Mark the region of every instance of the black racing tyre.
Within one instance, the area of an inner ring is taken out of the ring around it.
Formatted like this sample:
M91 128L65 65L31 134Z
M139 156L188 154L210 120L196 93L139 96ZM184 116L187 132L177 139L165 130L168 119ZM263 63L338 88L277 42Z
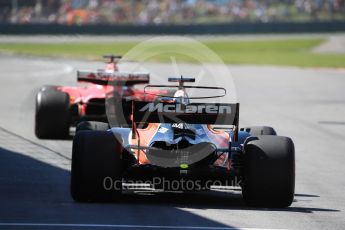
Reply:
M39 89L41 90L39 91L52 90L58 90L56 89L60 86L52 85L45 85Z
M121 196L122 188L122 175L125 168L121 158L122 146L112 132L102 131L79 131L74 138L72 152L72 159L71 182L70 186L72 198L76 201L81 202L105 202L114 201Z
M242 131L248 132L251 136L268 135L272 135L276 136L277 134L273 127L266 126L248 126L250 127L246 127L239 129Z
M64 139L69 136L70 116L70 112L69 95L56 89L56 87L52 86L45 86L37 93L36 100L35 126L35 133L38 138L45 139Z
M111 128L110 127L108 123L95 121L83 121L79 123L76 128L76 133L83 130L100 131L106 131Z
M269 207L276 207L281 208L290 206L294 198L295 178L295 154L293 141L287 137L263 135L264 136L259 136L247 142L244 147L245 154L244 161L244 173L243 178L242 193L245 203L250 206Z

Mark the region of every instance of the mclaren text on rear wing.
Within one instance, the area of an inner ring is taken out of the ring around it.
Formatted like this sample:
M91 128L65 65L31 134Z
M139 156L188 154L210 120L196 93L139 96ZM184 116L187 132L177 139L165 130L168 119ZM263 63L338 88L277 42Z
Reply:
M233 125L238 126L239 110L239 103L230 104L220 103L194 103L186 105L173 103L152 102L133 101L133 121L136 123L178 123L201 124Z
M150 78L149 73L145 73L133 72L135 73L118 72L108 73L104 71L98 71L94 72L90 71L78 71L77 73L78 81L88 82L101 85L105 85L109 84L114 85L121 85L128 86L138 84L144 84L149 83Z

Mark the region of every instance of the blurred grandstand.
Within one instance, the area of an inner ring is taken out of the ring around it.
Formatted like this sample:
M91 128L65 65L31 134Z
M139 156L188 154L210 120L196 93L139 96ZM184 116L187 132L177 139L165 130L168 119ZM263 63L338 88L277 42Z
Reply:
M134 25L159 24L195 24L218 23L245 22L260 22L264 23L275 22L297 22L345 20L345 0L231 0L0 0L0 23L25 24L51 24L49 23L68 25L107 24L130 24Z

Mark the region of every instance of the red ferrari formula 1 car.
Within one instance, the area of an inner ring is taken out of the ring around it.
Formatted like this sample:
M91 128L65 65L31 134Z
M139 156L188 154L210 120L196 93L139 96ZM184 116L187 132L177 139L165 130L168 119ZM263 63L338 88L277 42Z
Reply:
M129 98L141 100L154 100L153 96L146 97L142 89L135 88L135 85L149 83L149 73L127 73L118 71L118 62L122 56L107 55L103 57L109 59L106 66L105 70L89 71L78 71L78 82L87 83L82 86L45 86L40 89L37 95L36 100L35 127L35 133L38 138L45 139L64 139L70 137L70 126L76 126L80 121L89 120L108 122L106 114L106 99L110 99L119 102L124 102L122 107L126 106L126 102ZM121 122L126 124L129 119L129 113L128 117L124 117Z
M225 96L226 90L221 87L193 86L185 86L184 82L194 82L194 78L184 78L170 78L169 82L178 82L178 85L148 85L144 88L156 88L177 87L174 96L158 98L154 101L132 101L132 128L112 127L111 129L94 125L92 128L86 126L78 131L73 141L71 181L71 195L77 201L109 201L121 197L123 188L130 184L146 183L156 189L163 190L207 190L214 186L241 186L244 200L249 206L272 207L287 207L292 203L294 195L295 175L295 161L294 144L290 138L277 135L273 128L264 126L260 127L256 126L239 129L239 103L194 103L193 100L207 99ZM224 92L215 96L203 95L196 97L192 97L187 93L189 89L195 90L203 89L212 93L217 90ZM232 125L233 128L221 129L213 125Z

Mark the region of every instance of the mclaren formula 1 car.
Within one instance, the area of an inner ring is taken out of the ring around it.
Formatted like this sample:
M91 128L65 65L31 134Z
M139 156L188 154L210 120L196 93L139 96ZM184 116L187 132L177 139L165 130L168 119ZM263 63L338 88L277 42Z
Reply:
M169 82L178 82L178 85L147 85L145 89L152 87L177 87L174 96L155 95L160 99L153 101L132 101L132 124L130 128L112 127L110 129L95 122L78 131L73 141L71 181L71 194L74 200L82 202L89 201L108 201L115 200L122 196L123 189L130 183L145 183L156 189L165 191L170 190L188 191L207 190L216 185L227 186L240 186L245 203L251 206L270 207L287 207L292 203L294 195L295 175L295 161L294 144L290 138L277 135L274 129L270 127L247 127L239 129L239 103L191 103L197 99L208 98L213 96L191 97L187 94L187 89L204 89L212 91L221 90L225 93L214 97L224 96L226 92L224 88L217 87L187 86L185 82L194 82L194 78L184 78L170 78ZM226 124L229 128L215 127ZM145 93L152 94L146 89Z
M112 55L103 56L108 59L106 68L104 70L90 71L77 71L77 81L85 84L77 87L67 86L45 86L41 88L37 94L36 99L35 128L35 133L38 138L47 139L66 139L69 135L71 126L76 126L80 121L93 120L107 122L106 110L105 109L106 99L111 99L119 101L126 99L150 100L154 97L145 97L142 89L134 87L137 85L149 83L149 73L133 73L119 72L117 63L121 57ZM129 117L125 117L124 120L129 121Z

